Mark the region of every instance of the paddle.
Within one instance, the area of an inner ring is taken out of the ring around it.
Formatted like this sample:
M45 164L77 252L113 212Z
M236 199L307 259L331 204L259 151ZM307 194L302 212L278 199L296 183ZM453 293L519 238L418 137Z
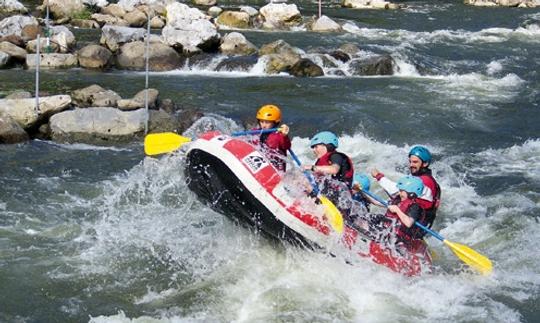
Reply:
M150 156L155 155L173 152L178 149L184 144L192 141L192 138L182 136L172 132L166 132L164 133L155 133L149 134L145 137L144 144L145 154ZM230 135L234 136L238 136L254 134L260 134L274 132L278 130L278 128L273 128L267 129L254 130L235 132Z
M306 177L310 183L314 192L325 208L326 212L326 216L328 217L328 221L334 230L339 233L342 233L344 228L343 218L340 211L337 208L328 198L324 196L319 194L319 190L314 178L313 178L312 174L305 170L303 172ZM289 151L293 159L300 168L301 166L301 162L293 151L290 148Z
M490 260L485 256L479 253L467 246L446 240L443 236L421 224L415 221L414 224L433 236L444 243L452 250L455 255L465 263L474 268L480 272L485 275L492 273L492 264ZM362 190L362 192L379 202L385 206L389 206L386 202L377 196L367 191Z

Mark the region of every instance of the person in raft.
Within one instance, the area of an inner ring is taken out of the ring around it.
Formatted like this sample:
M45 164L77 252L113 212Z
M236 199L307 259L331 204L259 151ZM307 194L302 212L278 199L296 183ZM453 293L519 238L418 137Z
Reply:
M349 218L352 205L351 188L354 170L352 160L345 154L336 150L339 146L339 142L337 136L333 133L329 131L323 131L314 135L310 141L310 145L317 159L314 165L303 165L304 170L312 172L319 187L320 193L324 195L337 206L340 211L345 215L347 221L353 221Z
M256 116L258 123L258 128L254 130L260 130L278 128L277 132L266 133L262 133L258 139L251 142L262 147L261 151L264 153L275 168L281 171L286 171L286 160L287 152L291 147L291 141L288 135L289 131L289 127L285 124L280 125L281 119L281 111L279 107L275 105L270 104L261 106L258 110Z
M429 167L432 161L432 156L429 150L423 146L414 146L410 151L408 156L409 160L409 167L411 175L420 179L424 186L422 193L418 195L417 201L421 208L426 211L427 221L427 225L430 229L435 219L437 210L440 204L441 190L439 185L432 175L432 171ZM372 169L371 174L379 183L389 196L394 196L398 191L396 183L384 176L385 175L376 169Z
M420 178L412 175L408 175L399 179L396 185L398 189L398 194L394 196L388 206L386 214L377 214L372 216L369 220L368 226L365 224L361 226L365 233L367 232L372 238L382 242L397 244L398 249L403 247L407 250L417 250L418 244L422 244L422 239L425 233L422 229L414 225L416 221L427 226L427 212L419 204L419 197L424 189L424 184Z

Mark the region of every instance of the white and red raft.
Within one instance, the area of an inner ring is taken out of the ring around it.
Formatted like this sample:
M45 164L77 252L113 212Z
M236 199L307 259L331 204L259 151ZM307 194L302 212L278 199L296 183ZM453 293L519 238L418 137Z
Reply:
M431 259L426 244L422 241L409 249L398 252L366 237L346 223L342 232L337 233L326 220L323 207L315 204L313 200L305 196L292 197L283 178L283 173L279 172L257 148L244 140L215 132L207 132L190 144L187 151L187 161L185 170L189 188L204 202L217 211L226 215L240 224L251 227L271 237L314 248L323 248L338 243L360 255L391 269L409 276L418 275L431 269Z

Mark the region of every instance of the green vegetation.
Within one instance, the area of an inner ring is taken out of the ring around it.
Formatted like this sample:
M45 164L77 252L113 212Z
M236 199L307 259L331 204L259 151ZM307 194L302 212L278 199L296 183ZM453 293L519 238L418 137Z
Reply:
M73 13L71 17L73 19L81 19L86 20L91 19L91 16L94 12L91 10L87 8L84 9L78 12Z

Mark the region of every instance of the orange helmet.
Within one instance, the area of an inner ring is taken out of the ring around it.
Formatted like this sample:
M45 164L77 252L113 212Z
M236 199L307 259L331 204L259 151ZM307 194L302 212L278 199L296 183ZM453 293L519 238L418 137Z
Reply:
M268 105L265 105L260 108L257 113L256 117L259 121L260 120L270 121L278 123L281 121L281 113L280 108L275 105L270 105L272 104Z

